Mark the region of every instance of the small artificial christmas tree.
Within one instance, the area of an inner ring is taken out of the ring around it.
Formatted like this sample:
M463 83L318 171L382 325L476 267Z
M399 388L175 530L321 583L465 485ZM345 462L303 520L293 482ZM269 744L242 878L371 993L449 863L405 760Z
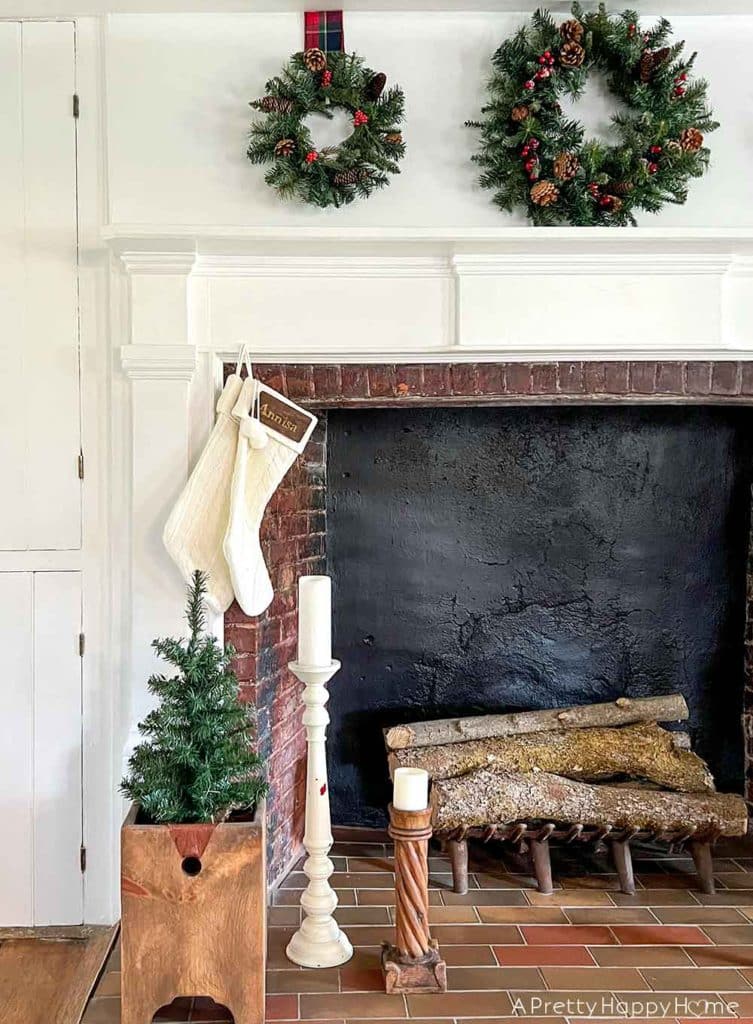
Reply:
M253 719L249 708L239 701L237 680L230 665L235 652L231 646L222 647L214 636L204 633L206 576L197 570L189 587L186 617L191 632L188 640L168 638L152 641L156 652L179 671L174 676L153 675L147 687L161 702L139 725L139 732L148 739L136 747L129 761L129 773L124 779L120 789L138 804L153 822L219 822L234 809L251 807L268 792L260 758L252 746Z

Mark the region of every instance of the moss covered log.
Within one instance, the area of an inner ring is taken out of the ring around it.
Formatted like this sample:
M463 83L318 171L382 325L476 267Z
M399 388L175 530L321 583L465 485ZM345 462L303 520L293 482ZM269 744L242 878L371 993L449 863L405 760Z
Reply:
M650 781L665 788L683 792L714 792L713 777L702 759L690 751L677 748L671 734L654 723L641 723L621 728L594 728L555 733L535 733L512 737L483 739L462 743L398 750L389 755L390 772L401 765L426 769L434 781L457 777L480 768L495 772L514 771L544 771L583 781L604 781L621 776Z

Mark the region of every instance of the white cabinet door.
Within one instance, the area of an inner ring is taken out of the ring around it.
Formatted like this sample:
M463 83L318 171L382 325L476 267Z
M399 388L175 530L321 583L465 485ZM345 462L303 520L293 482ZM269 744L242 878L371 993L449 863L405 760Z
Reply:
M77 301L76 132L71 100L75 91L74 30L71 22L0 22L0 208L0 478L2 485L0 508L0 550L76 549L81 545L81 496L76 464L80 447L79 376Z
M81 575L77 572L0 572L0 645L4 661L0 685L0 820L3 824L3 869L0 873L0 927L82 923L83 915L83 881L79 863L82 828L81 661L77 643L81 627Z

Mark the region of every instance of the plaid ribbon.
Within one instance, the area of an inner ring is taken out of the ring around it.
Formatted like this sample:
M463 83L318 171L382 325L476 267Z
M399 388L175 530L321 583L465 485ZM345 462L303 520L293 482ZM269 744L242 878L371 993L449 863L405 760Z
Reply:
M344 51L343 13L341 9L337 11L305 11L305 34L304 49L318 48L325 52L339 52Z

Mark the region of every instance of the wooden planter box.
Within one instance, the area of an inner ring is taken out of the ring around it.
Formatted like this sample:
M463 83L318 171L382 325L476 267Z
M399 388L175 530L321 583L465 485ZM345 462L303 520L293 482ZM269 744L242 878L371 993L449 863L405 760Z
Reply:
M121 829L122 1024L149 1024L157 1010L177 997L208 996L231 1010L236 1024L264 1024L266 939L266 863L265 806L261 802L252 820L226 822L216 825L158 825L137 823L138 806L132 807Z

